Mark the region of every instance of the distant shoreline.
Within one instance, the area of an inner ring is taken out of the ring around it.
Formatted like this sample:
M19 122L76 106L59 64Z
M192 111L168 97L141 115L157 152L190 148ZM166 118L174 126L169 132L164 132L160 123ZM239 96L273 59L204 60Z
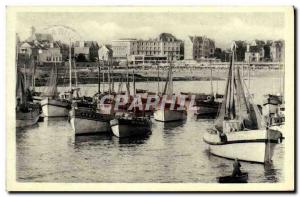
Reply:
M183 68L179 69L177 68L173 70L173 81L209 81L212 75L212 80L216 81L217 80L221 81L226 80L228 73L228 69L213 69L207 68L195 69ZM159 78L158 75L158 71L154 69L149 70L139 69L134 70L135 81L137 82L162 81L166 81L167 73L166 69L159 71ZM77 69L77 84L98 84L98 68L86 68L84 69ZM269 69L257 69L255 70L250 70L250 78L280 78L284 73L279 70ZM123 81L125 84L128 71L129 81L133 81L133 69L125 70L127 69L116 69L112 70L110 75L111 81L118 82ZM45 86L49 78L51 72L49 67L47 68L39 68L36 70L35 85L38 86ZM68 70L64 67L59 67L58 70L58 85L61 85L69 83L69 75ZM101 70L100 77L100 83L108 83L108 70ZM246 80L249 76L249 71L240 69L241 76L242 74ZM26 72L29 80L31 79L31 70L27 68ZM72 79L72 83L75 84L75 73L73 73Z

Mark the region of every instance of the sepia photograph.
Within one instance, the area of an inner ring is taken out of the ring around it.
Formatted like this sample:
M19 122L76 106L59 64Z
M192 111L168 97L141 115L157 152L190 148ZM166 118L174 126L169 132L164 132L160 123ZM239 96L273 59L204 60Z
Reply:
M6 175L8 191L294 191L295 168L294 77L294 10L292 6L270 7L190 7L154 6L150 7L94 6L87 7L55 6L8 6L6 10L7 20L6 34L7 38L6 49L6 98L7 166Z

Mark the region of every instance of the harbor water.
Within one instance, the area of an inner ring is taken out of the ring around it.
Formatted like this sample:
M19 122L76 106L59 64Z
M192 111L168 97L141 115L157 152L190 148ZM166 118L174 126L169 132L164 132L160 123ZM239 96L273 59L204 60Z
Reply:
M188 114L188 120L181 122L164 123L153 120L152 134L144 138L119 139L110 134L79 136L75 137L67 118L48 118L34 126L20 129L16 133L17 155L17 182L56 182L75 183L79 182L120 183L210 183L217 182L216 177L231 174L233 161L210 155L202 138L207 129L212 127L214 120L210 119L196 119L192 114ZM284 173L284 140L282 144L278 144L275 150L272 164L268 165L246 162L241 162L241 170L249 173L249 182L257 183L270 182L282 182ZM280 78L255 78L250 81L250 90L254 95L254 102L261 104L264 94L280 92ZM207 93L211 90L209 81L174 81L174 92L190 92ZM145 89L156 92L158 86L157 82L140 82L136 84L136 88ZM80 85L82 94L92 96L97 90L97 85ZM214 91L222 94L225 86L225 81L213 81ZM60 91L65 90L61 86ZM159 87L163 88L162 82Z

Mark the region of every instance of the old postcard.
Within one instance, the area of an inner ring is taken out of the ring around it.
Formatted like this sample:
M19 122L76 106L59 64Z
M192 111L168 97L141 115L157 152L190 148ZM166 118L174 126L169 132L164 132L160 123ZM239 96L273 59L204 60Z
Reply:
M6 109L7 137L7 191L14 191L293 191L295 177L294 84L294 7L100 7L65 7L8 6L7 11Z

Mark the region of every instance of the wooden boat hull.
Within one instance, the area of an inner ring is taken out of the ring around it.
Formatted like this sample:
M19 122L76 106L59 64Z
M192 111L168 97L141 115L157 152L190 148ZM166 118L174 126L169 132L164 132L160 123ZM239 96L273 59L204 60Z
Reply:
M202 103L198 103L196 107L197 107L197 109L195 113L193 114L197 116L202 116L214 118L217 116L219 107L221 103L215 102L210 102L212 103L208 102L207 103L205 102L200 102Z
M35 103L39 103L44 99L40 96L32 96L33 102Z
M70 107L71 103L67 101L63 100L59 100L47 98L41 101L42 110L45 117L67 117L69 114Z
M16 127L24 127L33 125L37 123L40 115L39 110L39 108L35 108L27 112L22 112L20 111L16 112Z
M150 119L146 124L142 123L140 124L135 122L134 120L126 120L114 119L110 121L111 128L114 135L120 138L123 138L135 136L143 136L147 135L151 133L151 124Z
M105 133L110 131L110 127L109 120L112 119L108 117L104 118L102 117L105 116L87 109L85 110L80 110L72 109L70 112L70 122L75 135L89 134L98 133Z
M281 132L273 130L251 130L247 131L242 131L226 133L227 140L222 140L218 133L211 133L207 132L202 139L209 145L209 149L210 153L214 154L214 155L230 159L236 159L236 158L240 160L253 162L264 163L271 162L273 155L275 146L282 141L282 136Z
M240 176L235 177L229 176L218 177L217 179L219 183L247 183L248 181L248 173L242 173L242 175Z
M154 112L154 119L158 121L165 122L178 121L187 119L187 116L186 111L182 110L167 110L169 109L162 110L160 109Z

